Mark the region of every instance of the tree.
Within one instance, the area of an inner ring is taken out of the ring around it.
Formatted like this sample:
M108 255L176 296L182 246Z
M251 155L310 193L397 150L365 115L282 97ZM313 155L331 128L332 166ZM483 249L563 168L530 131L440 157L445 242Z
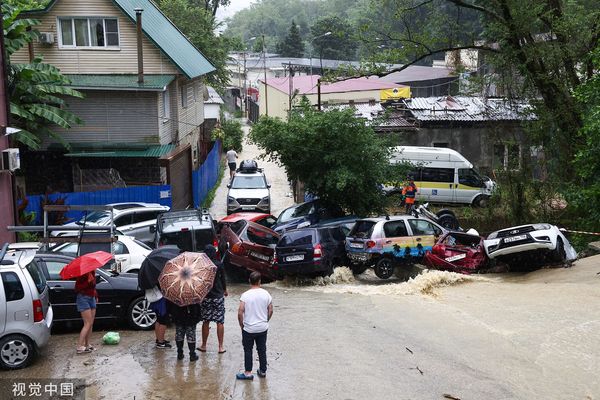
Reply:
M217 11L219 7L225 7L230 4L230 0L191 0L190 2L192 6L200 7L204 9L208 14L212 15L213 19L216 15Z
M304 45L298 27L293 20L288 33L282 41L280 41L277 47L277 51L281 56L286 57L293 57L300 58L304 56Z
M313 109L304 97L299 108L292 112L288 123L276 118L262 117L253 127L249 136L264 152L264 157L281 163L285 168L289 178L303 182L307 191L328 202L336 204L357 215L365 215L371 212L382 212L385 206L385 199L380 193L378 185L389 180L389 153L385 144L363 120L355 117L353 109L319 112Z
M50 128L55 125L68 129L74 125L84 123L80 119L67 110L63 109L66 105L63 97L67 96L83 98L81 93L66 86L71 82L62 75L56 67L43 63L42 57L38 57L30 63L24 64L10 63L10 56L36 38L39 34L33 27L40 23L35 19L19 18L20 10L8 4L2 5L5 47L7 58L8 80L8 91L10 99L11 125L22 130L13 136L18 141L33 149L38 149L44 137L50 137L68 147L61 137Z
M335 16L321 18L310 28L313 39L314 50L313 54L322 58L340 60L356 60L357 42L352 33L353 31L348 21ZM324 35L328 32L332 33L329 35Z

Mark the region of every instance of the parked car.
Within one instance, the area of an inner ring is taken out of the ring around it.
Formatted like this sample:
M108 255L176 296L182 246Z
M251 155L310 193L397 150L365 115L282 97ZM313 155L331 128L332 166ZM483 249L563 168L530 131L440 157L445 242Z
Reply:
M113 224L120 233L130 236L132 236L141 241L148 244L152 243L153 237L148 228L155 225L157 216L161 213L169 210L169 207L158 204L146 203L138 203L113 203L107 205L113 207ZM77 221L66 224L63 226L76 227L84 227L91 228L100 226L103 227L109 226L111 221L111 211L95 211L88 214ZM52 236L78 236L79 232L75 231L53 231Z
M534 266L540 263L574 261L577 257L577 253L557 226L544 223L517 226L497 231L490 234L484 242L485 251L490 259L505 262L511 270L522 269L526 266Z
M133 329L147 330L152 328L156 318L155 313L149 309L149 304L145 298L145 292L138 288L138 278L137 274L124 273L120 274L105 268L96 270L97 290L99 300L97 304L96 320L111 320L126 321ZM38 252L35 256L35 260L40 266L50 289L50 301L54 308L56 322L82 321L76 306L76 294L74 290L75 280L62 280L59 274L62 269L76 257L72 255L53 252Z
M132 237L121 235L116 235L117 241L112 244L113 248L113 252L117 266L119 272L137 274L146 256L151 252L151 248L142 242ZM53 252L59 252L69 254L75 256L79 255L79 242L69 242L55 246L50 249ZM89 250L100 250L100 248ZM104 247L108 244L102 244Z
M250 272L255 271L259 272L264 277L268 279L276 279L277 275L273 269L272 265L275 247L280 237L278 234L270 229L253 222L244 220L240 220L232 224L224 226L221 232L219 247L221 254L223 254L223 260L226 271L230 277L236 280L246 280Z
M270 214L270 184L268 184L263 170L258 168L255 160L246 160L241 162L240 167L236 172L227 186L229 189L227 199L227 215L243 211L255 211Z
M277 219L271 214L252 212L241 212L229 215L223 218L217 223L216 228L217 234L219 235L224 225L231 224L240 220L245 220L257 223L268 228L270 228L275 224Z
M0 251L0 274L2 281L0 288L0 368L5 369L17 369L27 367L41 350L49 341L51 329L54 318L54 312L50 302L50 296L46 280L38 263L34 260L35 250L10 250L6 244Z
M157 219L155 226L149 228L154 234L154 245L156 248L166 245L175 245L183 251L203 251L206 245L218 246L218 241L213 219L206 209L199 210L195 209L188 210L171 211L160 214Z
M279 215L276 223L273 228L277 232L281 234L288 230L312 225L329 220L344 217L345 213L339 206L328 204L318 199L292 206L282 211Z
M412 263L422 261L426 251L431 249L435 242L436 238L447 232L443 227L432 221L407 215L402 216L367 218L358 220L346 239L346 250L354 273L361 273L371 266L376 274L380 279L387 279L392 276L395 268L403 263Z
M310 226L315 227L325 227L329 228L338 227L343 231L344 236L347 236L354 226L356 224L357 218L356 216L349 216L343 217L324 221Z
M279 240L276 246L273 267L278 276L292 275L323 276L331 275L336 267L347 265L347 258L345 248L345 240L346 236L340 226L332 226L330 227L314 227L291 230L284 233Z
M489 260L485 252L483 242L483 238L476 234L457 232L451 232L441 236L433 247L431 251L427 251L425 255L425 264L434 269L446 270L468 274L486 268Z

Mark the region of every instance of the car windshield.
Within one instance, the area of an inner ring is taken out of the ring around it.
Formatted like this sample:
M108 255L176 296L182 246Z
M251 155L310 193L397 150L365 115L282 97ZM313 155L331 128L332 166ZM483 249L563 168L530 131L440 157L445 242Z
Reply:
M231 186L231 188L236 189L262 189L266 188L266 184L265 179L261 176L250 176L236 175L233 179Z
M301 230L291 231L285 234L280 240L278 244L280 246L299 246L312 245L314 237L315 230L311 229L309 230Z
M199 229L197 230L187 230L161 234L160 239L160 246L169 245L174 245L182 250L191 251L203 251L206 245L214 245L213 241L214 239L212 229ZM192 240L192 232L194 231L195 249Z
M79 221L75 222L79 225L83 225L85 221L85 223L92 223L100 225L108 225L110 222L110 212L102 211L96 211L83 216Z
M310 214L314 209L314 203L305 203L297 206L289 208L283 211L278 218L277 223L280 224L288 221L294 218L305 216Z

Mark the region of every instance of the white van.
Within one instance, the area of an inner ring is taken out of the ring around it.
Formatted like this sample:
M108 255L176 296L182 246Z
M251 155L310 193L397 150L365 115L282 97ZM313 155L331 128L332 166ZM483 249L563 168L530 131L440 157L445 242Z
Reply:
M457 151L447 148L407 146L400 146L392 148L390 163L394 164L401 163L411 163L415 168L409 175L413 177L418 189L417 200L425 202L470 204L478 206L484 206L491 195L496 184L488 178L483 177L476 171L471 163ZM388 187L383 189L389 192L395 190Z

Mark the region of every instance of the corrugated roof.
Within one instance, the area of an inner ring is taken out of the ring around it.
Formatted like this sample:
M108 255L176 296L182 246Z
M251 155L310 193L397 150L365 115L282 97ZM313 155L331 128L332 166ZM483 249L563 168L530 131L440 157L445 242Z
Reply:
M144 10L142 26L145 34L181 71L185 75L190 79L212 72L216 69L204 56L187 38L160 10L151 0L112 0L130 19L134 24L136 20L135 8L140 8ZM50 10L58 0L53 0L48 3L44 9L27 11L29 13L44 13Z
M490 98L486 99L479 97L455 96L445 96L441 97L411 98L402 101L418 121L467 121L471 122L532 120L536 118L529 104L525 102L515 101L511 101L501 98Z
M88 74L84 75L72 74L64 74L71 82L71 87L79 89L94 89L139 90L162 91L175 79L175 75L144 75L144 83L138 83L138 74Z
M415 125L404 118L401 112L393 110L386 109L379 103L371 103L362 102L350 104L348 103L332 104L323 104L323 110L334 109L344 110L352 106L355 110L355 116L367 120L370 125L377 131L393 131L399 128L415 128ZM371 123L375 121L376 125Z
M159 158L173 151L176 146L172 144L166 145L151 146L145 149L135 150L131 149L117 150L95 151L91 150L65 154L65 156L70 157L95 158L117 158L115 157L124 158Z
M208 95L208 99L203 103L207 104L224 104L224 102L221 97L213 87L207 86Z
M401 86L388 82L383 82L376 78L366 78L356 78L335 82L321 82L321 93L341 93L361 91L367 91L389 89ZM299 95L308 94L317 94L317 83L320 75L307 75L305 76L297 76L293 77L293 90L298 92ZM267 84L284 93L289 94L289 77L283 78L273 78L268 80Z

